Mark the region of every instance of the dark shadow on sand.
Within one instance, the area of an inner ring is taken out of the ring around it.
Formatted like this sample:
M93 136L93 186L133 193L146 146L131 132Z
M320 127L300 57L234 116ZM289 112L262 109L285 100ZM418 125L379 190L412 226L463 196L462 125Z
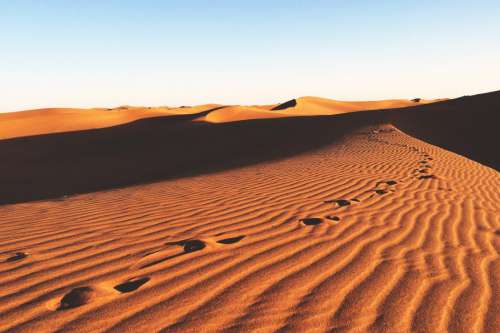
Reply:
M403 132L432 144L457 153L500 171L500 157L498 145L500 137L499 131L500 121L500 91L483 94L463 97L451 100L408 108L391 110L386 116L387 122L391 123Z
M217 124L191 121L195 115L160 117L140 120L123 125L101 129L17 138L0 141L0 204L61 197L67 195L90 192L142 183L212 172L295 155L330 143L365 123L356 117L304 117L252 120Z
M61 197L70 194L90 192L142 183L213 172L256 163L284 158L324 146L359 128L369 125L391 123L405 132L418 138L468 157L498 170L500 163L500 155L497 150L500 109L500 91L432 104L399 109L367 111L331 116L317 116L251 120L217 124L198 122L192 120L213 110L206 111L199 114L161 117L140 120L123 125L101 129L17 138L0 141L0 204Z

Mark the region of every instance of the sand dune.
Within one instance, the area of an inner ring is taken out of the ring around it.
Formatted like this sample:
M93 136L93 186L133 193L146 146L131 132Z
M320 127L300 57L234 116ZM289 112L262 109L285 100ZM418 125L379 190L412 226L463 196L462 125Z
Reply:
M426 100L418 98L414 100L395 99L393 100L367 101L340 101L310 96L308 97L303 97L288 101L274 107L274 109L289 114L324 115L328 115L346 113L356 111L361 111L382 109L399 108L427 104L445 100L447 99Z
M338 101L315 97L302 97L274 106L266 106L262 107L256 106L249 107L245 106L233 106L222 108L208 114L201 119L212 123L218 123L256 119L279 118L299 116L335 115L357 111L363 111L380 109L397 108L420 105L437 102L442 100L419 100L418 102L409 100L393 100L371 101L358 102Z
M2 203L8 203L56 197L184 176L217 171L289 156L326 145L362 126L392 123L429 142L442 146L486 164L496 169L500 168L500 155L490 148L495 127L499 120L500 92L418 106L366 112L356 112L327 115L290 117L280 114L274 119L248 119L248 113L243 117L246 121L236 121L241 114L236 108L250 109L255 114L271 114L276 111L264 110L258 111L256 107L242 107L209 105L192 109L182 108L169 110L169 115L145 118L115 126L97 129L29 136L0 140L0 196ZM16 128L18 135L24 131L23 127ZM36 124L43 121L38 117ZM4 122L0 122L0 126L6 126Z
M211 109L215 108L219 105L213 104L209 104L192 107L177 108L161 107L139 107L125 106L109 109L98 108L88 109L64 108L55 108L31 110L19 112L5 113L0 113L0 140L11 138L37 135L58 133L109 127L132 122L136 120L162 116L199 113Z
M389 116L386 120L409 134L441 147L448 149L494 168L500 171L500 155L496 151L493 143L498 142L497 135L500 118L500 91L491 93L469 96L438 103L393 111L384 114Z
M247 120L255 115L300 111L301 98L294 106L272 110L275 106L264 107L212 106L133 121L105 128L0 140L0 184L0 273L0 332L424 332L500 332L500 174L493 169L398 130L401 126L430 142L440 140L460 152L468 149L453 130L473 120L476 124L495 120L500 93L493 93L410 108L348 113L332 108L329 115ZM468 142L488 144L491 152L480 154L485 161L494 161L495 151L491 151L491 131L488 139L470 130ZM429 120L442 118L441 111L449 117L440 135L430 135L425 126ZM158 182L114 189L110 188L154 180ZM79 192L88 194L61 196Z
M282 109L282 106L287 104L260 106L224 106L216 104L209 104L190 107L142 107L124 106L106 109L100 108L86 109L64 108L40 109L9 113L0 113L0 140L10 138L104 128L129 123L137 120L157 117L177 115L189 115L200 114L198 121L204 121L216 123L256 119L277 118L295 116L330 115L363 110L397 108L432 103L440 100L420 100L418 103L410 100L388 100L365 102L344 102L315 97L302 97L292 101L297 101L294 107Z

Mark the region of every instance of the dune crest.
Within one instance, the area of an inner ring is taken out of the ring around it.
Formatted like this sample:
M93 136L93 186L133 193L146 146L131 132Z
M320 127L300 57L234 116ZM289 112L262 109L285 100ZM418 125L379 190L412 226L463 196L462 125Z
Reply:
M316 97L300 97L275 106L271 108L255 106L251 107L245 106L233 106L224 108L210 113L202 119L212 123L219 123L255 119L280 118L286 117L303 116L335 115L359 111L401 108L428 104L445 100L445 99L428 100L420 99L418 101L410 100L390 100L354 102L350 101L339 101Z
M0 113L0 140L18 137L46 134L68 132L103 128L125 124L138 120L159 117L200 114L196 121L206 121L212 123L222 123L236 121L256 119L279 118L295 116L332 115L363 110L398 108L430 103L441 100L422 100L418 103L407 100L390 100L366 102L345 102L316 97L302 97L278 105L250 106L208 104L190 107L145 107L123 106L108 109L102 108L83 109L67 108L53 108L32 110L8 113Z
M47 201L0 206L0 252L7 255L0 264L1 276L0 331L154 331L183 332L206 330L248 332L301 331L329 332L335 330L410 332L498 332L500 328L498 295L500 235L500 176L497 172L465 158L413 138L388 125L358 128L343 138L321 148L279 160L217 173ZM435 177L421 178L422 170ZM28 256L15 255L21 251L28 252Z

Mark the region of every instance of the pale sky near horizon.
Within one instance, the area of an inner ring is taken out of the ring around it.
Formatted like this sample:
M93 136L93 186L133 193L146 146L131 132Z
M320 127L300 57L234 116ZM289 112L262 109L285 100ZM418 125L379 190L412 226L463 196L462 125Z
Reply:
M257 104L276 103L300 96L311 95L343 100L367 100L393 98L421 98L455 97L500 89L500 1L465 1L459 0L425 1L320 1L262 0L250 1L224 0L120 1L74 0L68 1L0 0L0 112L46 107L109 107L121 105L189 105L209 103L240 104Z

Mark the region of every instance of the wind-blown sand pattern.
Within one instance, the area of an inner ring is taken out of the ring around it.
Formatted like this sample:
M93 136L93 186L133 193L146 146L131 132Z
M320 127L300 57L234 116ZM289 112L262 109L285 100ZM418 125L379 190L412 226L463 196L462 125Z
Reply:
M349 114L342 136L327 137L320 144L263 160L254 160L229 168L217 168L152 183L53 198L40 192L37 197L17 196L8 191L3 192L6 204L0 207L0 331L13 332L423 332L500 332L500 175L494 169L406 134L367 112ZM307 122L306 117L302 119L305 132L295 132L295 136L304 141L313 140ZM189 119L198 123L221 108ZM27 141L5 140L6 144L29 146ZM259 146L260 151L274 149L273 142L267 147ZM52 165L50 161L39 158L40 164ZM398 113L394 121L405 123ZM234 121L231 111L225 121ZM82 164L82 178L86 171Z

